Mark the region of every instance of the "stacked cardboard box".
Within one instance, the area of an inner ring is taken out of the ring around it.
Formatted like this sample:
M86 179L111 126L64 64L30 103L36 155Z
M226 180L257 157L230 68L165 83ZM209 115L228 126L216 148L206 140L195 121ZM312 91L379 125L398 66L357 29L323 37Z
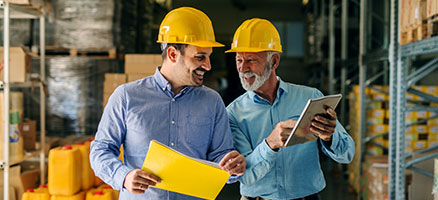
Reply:
M157 67L161 65L162 61L160 54L125 54L125 74L117 73L105 73L104 89L103 102L104 108L108 100L114 90L120 85L140 79L154 74Z
M29 51L27 48L23 47L10 47L10 63L9 61L10 73L9 71L10 76L9 81L12 82L25 82L26 80L26 76L30 71L30 60ZM0 46L0 81L3 81L4 75L4 57L3 59L4 52L4 48Z

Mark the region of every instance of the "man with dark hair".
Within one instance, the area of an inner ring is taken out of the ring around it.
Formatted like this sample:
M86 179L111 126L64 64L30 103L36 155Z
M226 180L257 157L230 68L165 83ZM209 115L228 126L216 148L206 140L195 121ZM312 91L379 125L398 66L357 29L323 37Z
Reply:
M110 97L101 119L95 139L91 145L90 159L92 167L98 177L115 189L121 190L120 199L199 199L197 198L151 187L162 181L156 175L140 170L144 161L151 140L156 140L191 157L216 162L233 177L243 175L246 169L244 157L234 150L226 109L222 100L218 93L202 85L205 73L211 69L210 58L212 47L219 47L224 45L216 42L210 19L202 12L194 8L182 7L168 13L161 24L157 43L162 43L163 54L163 62L153 75L118 87ZM117 159L122 143L124 163Z

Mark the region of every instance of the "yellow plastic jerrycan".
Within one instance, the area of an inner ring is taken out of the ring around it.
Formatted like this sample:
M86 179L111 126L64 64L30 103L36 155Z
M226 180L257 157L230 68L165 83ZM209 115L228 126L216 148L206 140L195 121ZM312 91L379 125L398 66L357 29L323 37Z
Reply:
M50 197L48 192L40 191L36 190L38 189L28 189L22 196L22 200L49 200L50 198Z
M48 194L49 194L48 187L46 184L41 184L43 185L38 185L40 186L36 189L34 190L40 192L44 192Z
M99 189L91 189L87 192L86 196L86 200L112 200L114 199L112 191L105 190Z
M50 199L51 200L85 200L85 193L83 192L79 192L79 193L72 195L52 195Z
M80 150L69 145L64 146L55 148L50 150L49 154L48 175L48 187L50 195L59 195L70 196L75 194L79 192L81 188L82 163Z
M73 148L77 148L80 150L82 161L82 182L81 186L82 190L87 190L93 186L94 186L94 173L91 167L89 158L90 150L89 146L84 144L85 143L78 143L74 145L73 144Z
M101 189L105 191L109 191L112 192L113 196L113 200L117 200L119 199L119 195L120 191L118 190L114 190L110 185L104 184L100 186L99 185L98 189Z

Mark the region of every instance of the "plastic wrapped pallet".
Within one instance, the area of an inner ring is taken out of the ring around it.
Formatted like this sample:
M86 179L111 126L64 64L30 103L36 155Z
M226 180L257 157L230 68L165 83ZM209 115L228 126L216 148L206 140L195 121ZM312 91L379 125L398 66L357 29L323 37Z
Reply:
M30 43L31 23L29 19L11 19L10 22L10 35L9 33L10 41L10 45L13 46L22 46L27 45ZM0 23L0 32L2 36L3 36L3 23ZM0 41L2 45L3 43L3 37L1 37L0 36Z
M112 0L64 0L57 0L54 5L55 9L55 28L54 39L55 45L68 48L108 48L114 46L113 39L113 28L114 6L114 1Z
M103 86L104 74L108 72L115 72L118 67L118 61L109 59L96 59L84 57L56 57L48 60L48 79L47 77L49 95L47 104L48 108L48 125L49 133L64 134L94 134L96 130L102 110Z

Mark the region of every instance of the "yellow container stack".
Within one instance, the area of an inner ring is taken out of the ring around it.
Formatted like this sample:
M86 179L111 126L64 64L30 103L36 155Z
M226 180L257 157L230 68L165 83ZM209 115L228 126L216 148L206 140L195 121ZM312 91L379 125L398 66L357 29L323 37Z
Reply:
M55 148L50 150L49 154L48 177L48 187L50 195L57 195L70 196L75 194L79 192L82 184L81 180L82 170L82 163L81 154L80 150L69 145L64 145L66 146Z
M40 190L35 189L28 189L24 194L23 192L22 200L49 200L50 198L50 196L48 192Z
M104 184L100 186L99 185L98 189L102 189L103 191L107 191L112 192L113 200L117 200L119 199L119 195L120 191L116 190L115 190L110 186L106 184Z
M436 113L425 111L407 111L405 117L405 123L408 125L405 131L405 152L410 153L433 146L438 144L438 119L424 120L434 116ZM389 122L390 115L389 110L389 105L388 86L373 85L365 89L366 100L365 107L365 137L371 137L381 135L390 131ZM360 123L359 86L355 85L349 96L349 120L350 128L349 132L356 144L356 154L353 161L348 167L349 177L349 182L357 192L372 192L367 191L369 187L369 181L365 176L367 172L360 172L361 166L363 171L364 166L361 162L361 145L363 145L363 141L361 141L360 130L361 125ZM387 155L387 151L389 144L388 135L377 137L366 145L364 154L374 156L377 158ZM413 106L417 105L438 106L436 103L429 103L419 96L408 93L406 94L407 106ZM415 89L432 96L438 97L438 86L411 86Z
M60 195L52 195L50 200L85 200L85 193L83 192L79 192L79 193L72 195L66 195L68 196Z
M93 171L91 168L90 162L89 158L90 148L89 146L83 143L78 143L74 145L73 144L73 148L76 148L80 150L82 161L82 176L81 178L82 182L81 186L82 190L87 190L92 187L94 186L95 178L94 179L95 176Z
M109 190L97 189L92 189L88 191L86 195L86 200L112 200L114 199L113 194L113 192Z

